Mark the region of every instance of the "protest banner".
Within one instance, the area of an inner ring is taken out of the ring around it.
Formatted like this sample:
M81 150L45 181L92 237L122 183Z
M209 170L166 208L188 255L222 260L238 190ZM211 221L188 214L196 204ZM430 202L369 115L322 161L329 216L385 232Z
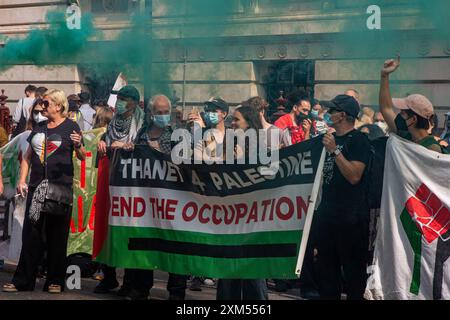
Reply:
M68 246L68 255L81 252L84 253L92 254L92 248L94 227L97 178L96 158L97 156L97 145L106 129L104 128L99 128L83 132L83 139L86 151L86 159L83 161L78 160L74 154L73 160L74 166L73 199L72 216L70 226L70 230Z
M258 164L210 165L175 165L169 157L147 146L136 146L133 152L116 150L109 161L105 158L100 162L97 198L102 200L97 207L94 253L96 260L115 267L157 269L179 274L189 274L220 278L254 279L259 278L296 278L295 269L307 211L323 148L320 137L280 150L279 169L275 175L265 176L259 173L261 168Z
M370 269L371 273L367 285L368 292L377 299L450 299L450 169L450 156L431 151L419 145L393 135L389 139L387 144L382 203L378 231L375 247L374 262Z

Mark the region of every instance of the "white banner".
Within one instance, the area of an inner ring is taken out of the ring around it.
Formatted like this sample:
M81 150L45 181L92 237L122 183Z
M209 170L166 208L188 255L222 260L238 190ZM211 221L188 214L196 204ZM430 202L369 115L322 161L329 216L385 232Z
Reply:
M450 299L450 155L444 155L427 149L417 144L407 141L396 136L391 136L387 142L382 203L374 256L374 264L369 268L371 275L368 281L367 289L375 299Z

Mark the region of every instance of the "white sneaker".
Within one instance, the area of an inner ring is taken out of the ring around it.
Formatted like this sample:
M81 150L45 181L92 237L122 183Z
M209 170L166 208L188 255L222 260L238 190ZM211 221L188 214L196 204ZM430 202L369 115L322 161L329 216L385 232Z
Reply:
M215 282L213 279L210 279L208 278L204 280L204 284L210 286L214 286Z

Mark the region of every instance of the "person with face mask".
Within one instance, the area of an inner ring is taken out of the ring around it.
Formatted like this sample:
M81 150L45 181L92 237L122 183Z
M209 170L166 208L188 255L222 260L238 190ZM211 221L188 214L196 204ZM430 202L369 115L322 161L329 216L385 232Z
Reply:
M38 98L34 102L30 110L30 117L26 125L25 131L12 138L5 146L0 149L0 168L5 169L2 165L3 155L4 152L13 148L18 148L19 151L16 158L9 158L9 161L20 162L27 150L29 145L27 139L34 128L40 123L49 120L43 114L44 111L43 100ZM14 261L19 261L20 250L22 242L23 213L25 209L25 201L14 201L14 211L12 215L14 218L13 229L11 236L11 243L16 243L15 247L18 248L18 251L11 249L9 258ZM15 196L15 191L8 187L4 195L9 199ZM0 194L4 193L3 192L2 176L0 173ZM10 170L9 174L15 175L20 173L12 173ZM11 183L11 176L8 177ZM9 172L6 169L5 172Z
M367 276L366 272L369 235L369 208L366 195L363 191L367 182L363 175L370 158L370 144L366 134L357 131L354 127L360 108L358 103L354 97L347 95L339 95L330 101L322 103L329 108L330 124L335 130L334 134L328 133L323 136L323 144L327 152L324 165L323 176L322 198L314 219L315 234L311 240L317 251L317 275L320 298L324 299L341 300L341 269L347 284L347 291L348 299L355 300L363 299Z
M211 129L200 141L194 141L194 159L199 159L222 162L225 158L224 142L225 138L225 119L229 112L229 106L226 101L219 97L213 97L204 103L204 117L197 113L190 113L187 119L195 124L193 130L198 130Z
M412 141L430 150L440 153L447 153L447 149L439 143L431 133L431 123L434 117L434 109L432 104L425 96L418 94L414 94L402 99L392 99L390 92L389 76L399 68L400 64L400 55L397 58L388 60L385 62L381 70L381 79L379 101L381 111L391 131L404 138ZM440 300L442 293L442 280L446 274L445 265L450 257L450 241L446 241L450 236L450 230L438 237L436 248L436 256L434 265L433 286L433 296L435 300ZM401 111L397 115L394 111L393 106ZM423 163L425 166L430 164Z
M138 106L140 99L140 95L137 89L134 86L128 85L122 88L118 91L113 91L112 93L117 95L117 101L115 107L115 114L112 120L109 124L103 140L98 143L98 150L101 155L105 155L107 151L107 148L122 148L126 143L131 142L136 138L138 132L142 127L144 119L144 111L140 108Z
M292 107L290 113L286 114L275 121L274 125L283 130L282 145L287 146L302 142L311 138L311 130L314 125L312 121L309 118L309 114L311 110L311 104L305 93L301 90L298 90L291 93L288 97L289 102Z
M145 123L138 133L136 138L132 144L127 144L124 149L129 149L133 147L133 144L147 144L151 147L165 154L170 154L171 150L171 135L173 131L171 112L171 102L165 95L156 95L151 99L149 106L149 111L146 115Z
M425 96L418 94L413 94L403 99L392 99L390 92L389 76L399 68L400 64L400 56L395 59L391 59L386 61L381 71L381 78L379 100L380 110L391 132L395 133L404 138L412 141L428 149L438 152L442 152L440 145L428 131L431 126L430 122L434 114L434 109L432 104ZM394 111L394 107L401 111L398 113Z
M98 157L108 156L108 152L112 149L124 147L135 139L144 122L144 111L138 106L140 99L140 94L134 86L128 85L123 87L118 91L112 91L113 94L117 94L117 100L115 108L115 113L112 120L108 125L106 132L102 139L98 144ZM106 266L103 268L104 278L94 289L94 293L105 294L119 286L116 276L116 271L114 267ZM132 280L135 273L139 273L139 270L133 269L125 269L125 273L122 286L118 293L119 296L126 297L132 288Z
M136 145L146 145L165 154L170 155L172 148L171 136L173 131L171 112L172 107L171 102L167 96L163 95L156 95L150 100L149 107L143 127L141 128L133 142L125 144L123 148L129 151L133 150ZM133 277L131 287L126 298L130 300L144 300L148 298L150 290L153 286L153 270L132 270ZM169 277L167 285L167 289L169 292L169 300L184 300L185 296L185 292L187 285L187 276L169 273Z
M381 112L376 112L374 116L374 124L378 126L378 127L382 129L385 134L388 134L388 127Z
M10 140L0 151L0 158L1 156L1 150L5 149L10 145L17 144L20 150L19 155L19 160L27 149L29 145L27 141L28 137L36 125L49 119L47 117L43 116L44 108L42 99L36 99L33 104L30 110L30 117L26 125L25 131L19 134Z

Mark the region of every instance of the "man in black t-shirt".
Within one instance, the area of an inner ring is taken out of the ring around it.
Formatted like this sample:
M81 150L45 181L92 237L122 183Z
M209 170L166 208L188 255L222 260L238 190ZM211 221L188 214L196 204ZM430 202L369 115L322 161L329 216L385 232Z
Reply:
M333 128L337 131L333 134L327 133L322 140L327 152L323 173L323 181L322 198L315 221L318 237L315 241L317 252L319 287L319 292L322 299L340 299L342 291L342 270L348 296L348 299L363 299L367 275L368 230L369 210L366 192L366 182L363 178L365 170L370 158L370 144L366 135L354 129L355 120L359 112L359 104L353 97L346 95L339 95L331 101L325 103L329 109Z

